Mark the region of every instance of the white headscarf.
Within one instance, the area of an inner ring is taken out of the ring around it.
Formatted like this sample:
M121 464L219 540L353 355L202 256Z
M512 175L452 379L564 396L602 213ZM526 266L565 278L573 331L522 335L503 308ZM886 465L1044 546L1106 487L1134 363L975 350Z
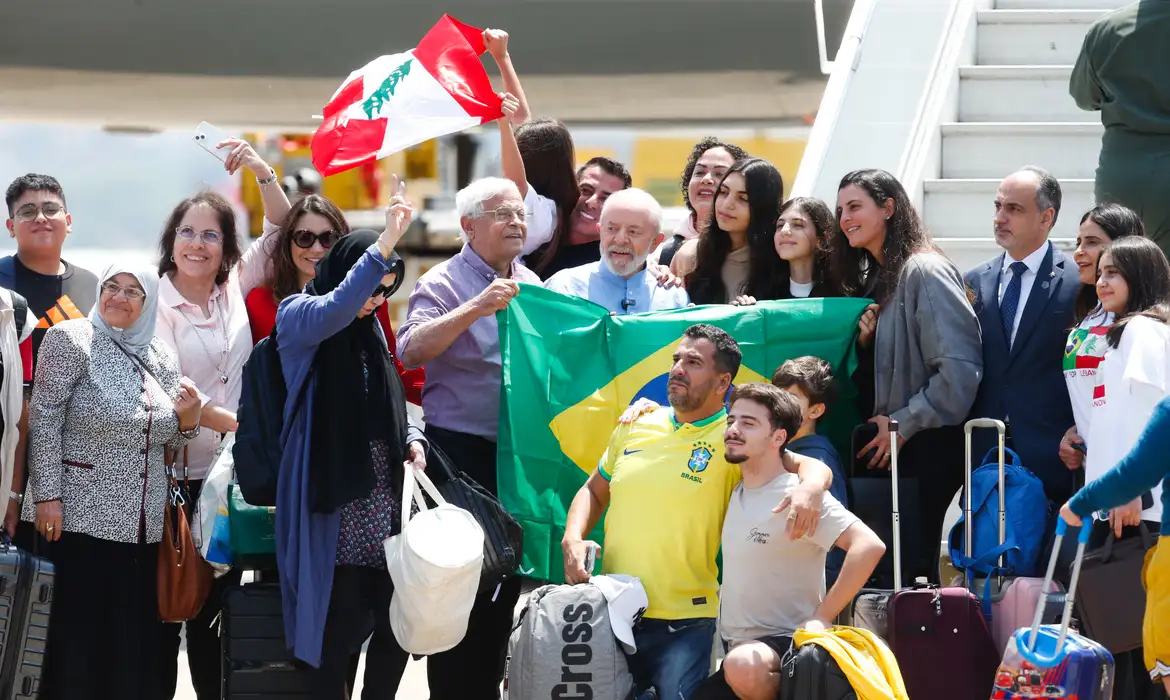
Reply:
M156 269L145 265L131 266L115 263L106 267L98 282L97 300L90 313L89 318L95 329L105 334L129 353L139 359L144 361L147 349L155 335L157 313L159 277ZM102 285L118 274L132 274L145 291L141 316L127 329L117 329L107 323L100 315Z

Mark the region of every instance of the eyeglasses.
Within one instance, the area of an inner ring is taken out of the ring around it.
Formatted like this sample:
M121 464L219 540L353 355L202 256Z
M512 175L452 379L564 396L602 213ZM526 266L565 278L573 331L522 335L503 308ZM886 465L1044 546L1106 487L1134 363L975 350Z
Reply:
M133 287L124 287L112 282L106 282L101 285L102 294L110 297L115 298L121 294L129 301L138 301L144 299L146 295L143 290Z
M389 298L393 291L393 286L391 285L380 284L379 286L374 289L370 296L372 298L380 296Z
M524 208L518 208L502 206L492 210L483 211L485 215L492 215L497 223L510 223L514 218L518 218L521 223L526 222L526 212Z
M14 216L19 221L26 222L35 220L42 213L47 220L55 217L64 211L64 206L57 202L49 201L38 205L34 203L29 203L17 209Z
M312 248L315 243L319 243L323 248L328 249L332 247L340 238L342 234L332 230L317 234L307 230L297 230L293 232L291 237L294 244L303 249L307 249Z
M209 245L217 245L222 244L224 237L222 233L214 230L205 230L201 232L197 232L193 227L188 226L176 227L176 234L185 240L193 240L196 236L200 237L203 242Z

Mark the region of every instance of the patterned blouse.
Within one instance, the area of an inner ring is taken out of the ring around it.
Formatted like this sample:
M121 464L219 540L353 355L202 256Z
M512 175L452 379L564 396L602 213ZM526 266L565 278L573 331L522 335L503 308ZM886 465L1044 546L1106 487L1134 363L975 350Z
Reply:
M97 333L88 319L75 319L56 324L47 331L40 347L34 388L30 402L27 495L22 512L23 520L35 521L36 504L57 499L62 500L63 530L127 544L139 542L139 519L145 519L147 543L161 541L166 482L163 463L165 448L178 449L184 444L171 397L178 391L180 374L174 352L157 336L151 343L144 363L159 380L144 372L104 333Z
M342 508L340 528L336 559L337 565L357 565L384 569L386 565L384 541L401 530L402 466L390 464L388 442L381 440L372 440L370 446L376 485L368 496L351 502ZM362 360L368 382L369 373L364 353Z

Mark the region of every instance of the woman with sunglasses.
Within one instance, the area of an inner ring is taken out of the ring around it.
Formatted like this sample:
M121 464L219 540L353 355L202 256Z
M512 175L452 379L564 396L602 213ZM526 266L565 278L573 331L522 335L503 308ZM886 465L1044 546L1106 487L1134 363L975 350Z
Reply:
M271 271L267 279L245 296L253 344L271 334L275 326L277 309L280 302L291 295L299 293L315 278L317 264L338 240L351 231L341 211L332 201L318 194L308 194L293 204L274 237ZM423 367L407 371L398 359L395 335L390 322L387 305L380 305L375 315L387 340L397 370L406 389L407 401L420 406L425 373ZM400 267L395 273L401 278L404 270Z
M178 457L179 474L189 478L191 503L197 502L203 482L218 455L226 434L237 430L236 415L242 384L242 368L253 346L243 297L262 281L272 253L276 227L266 222L265 236L243 253L237 235L235 210L225 198L215 192L203 192L180 202L169 217L160 239L158 324L157 335L176 352L181 372L194 381L203 405L200 422L203 429ZM220 697L220 646L217 627L211 624L220 610L224 590L240 581L240 573L236 571L215 580L207 603L199 615L187 623L187 657L196 694L202 700ZM224 165L229 174L245 167L256 176L265 204L265 222L282 221L290 206L271 169L248 143L233 139L227 143L233 148ZM174 696L181 624L168 624L164 629L160 672L161 698Z

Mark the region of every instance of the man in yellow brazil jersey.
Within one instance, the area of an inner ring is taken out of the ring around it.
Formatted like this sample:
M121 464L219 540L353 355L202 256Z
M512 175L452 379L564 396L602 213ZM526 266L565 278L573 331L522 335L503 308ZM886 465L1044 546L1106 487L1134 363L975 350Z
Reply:
M568 513L563 542L566 581L581 583L590 578L584 567L587 535L606 512L603 571L640 577L650 605L634 629L635 652L628 660L639 692L655 690L659 700L685 700L708 675L718 607L718 554L723 523L733 489L741 480L740 468L725 459L723 437L728 421L723 401L743 359L737 343L723 330L701 323L687 329L675 355L668 382L669 408L655 409L616 429L597 468L575 497ZM798 537L815 528L823 495L832 483L831 470L819 461L785 454L785 468L800 475L801 483L784 503L791 526L789 537Z

